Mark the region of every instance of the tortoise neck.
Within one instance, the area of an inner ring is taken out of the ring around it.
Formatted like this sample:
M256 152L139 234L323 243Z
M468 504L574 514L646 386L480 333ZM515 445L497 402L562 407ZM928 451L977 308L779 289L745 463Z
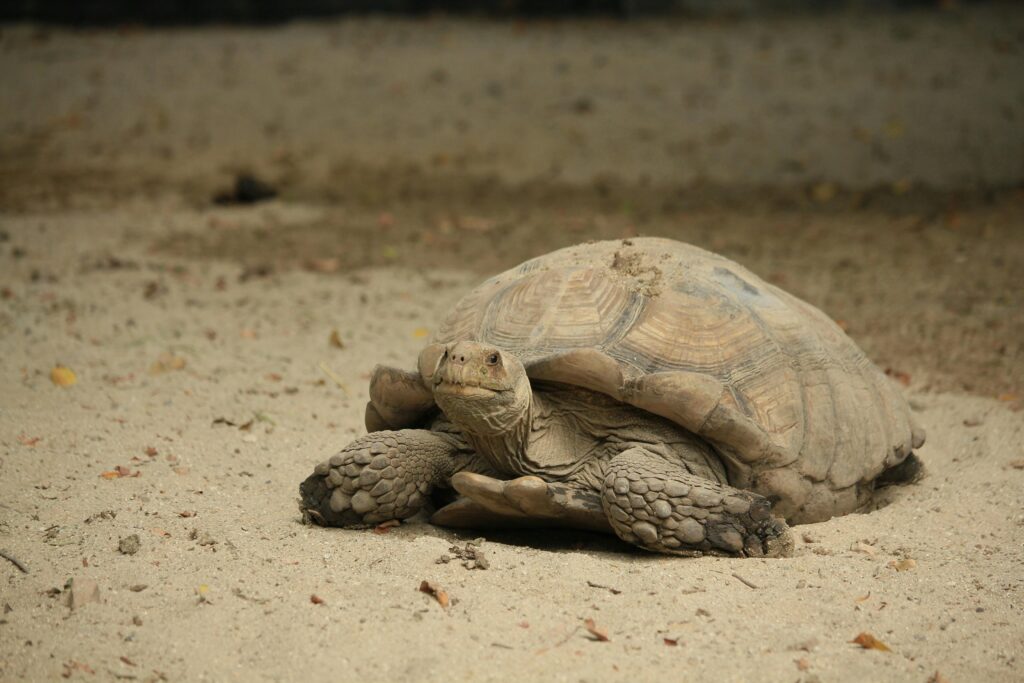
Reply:
M526 461L526 452L529 446L534 407L532 391L527 393L522 409L511 419L505 420L500 426L489 423L482 425L461 425L464 436L473 448L488 461L493 468L502 473L510 475L519 475L529 473L524 471L523 465Z

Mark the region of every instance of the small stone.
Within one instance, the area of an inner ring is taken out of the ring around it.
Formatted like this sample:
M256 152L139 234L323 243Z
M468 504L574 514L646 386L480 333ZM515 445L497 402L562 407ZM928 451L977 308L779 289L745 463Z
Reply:
M68 605L72 610L76 610L86 604L94 602L100 602L100 593L98 583L92 579L77 577L71 580L68 592Z
M658 518L663 519L670 517L672 513L672 509L669 503L662 499L654 501L651 505L651 509Z
M119 552L126 555L133 555L137 553L141 546L140 537L136 534L132 534L119 540L118 547Z
M664 491L667 496L671 498L680 498L687 495L690 491L690 487L680 482L672 480L667 480L664 485Z
M358 514L364 514L376 508L377 504L371 495L366 490L360 490L351 498L351 508Z
M692 544L697 544L704 540L705 531L703 525L691 518L684 518L679 523L679 527L675 532L675 536L685 543Z
M130 591L135 592L140 592L145 590L149 586L146 584L135 584L129 587Z
M634 534L646 544L651 545L656 542L658 536L656 527L647 522L640 521L633 524L631 528Z

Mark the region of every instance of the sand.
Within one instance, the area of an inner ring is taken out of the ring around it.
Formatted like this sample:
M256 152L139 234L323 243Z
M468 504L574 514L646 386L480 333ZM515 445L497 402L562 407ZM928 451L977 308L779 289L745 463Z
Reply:
M0 449L0 548L25 566L0 558L0 680L462 680L929 681L1024 681L1024 411L1024 286L1020 46L1024 12L986 8L951 13L776 19L766 22L494 24L443 19L409 22L366 19L252 30L222 28L75 32L12 26L0 33ZM415 520L379 533L303 526L296 489L313 465L361 433L369 370L378 362L408 366L443 312L483 276L566 243L637 234L669 235L721 252L824 309L898 382L928 434L923 481L881 493L874 510L797 528L795 557L777 560L655 557L607 537L567 532L455 532ZM256 171L281 189L280 198L251 206L217 206L211 200L241 167ZM696 87L709 101L681 124L665 108ZM468 568L456 553L477 538L488 568ZM647 59L674 60L680 78L642 67ZM60 387L50 376L56 365L71 369L76 383ZM860 633L871 633L889 652L851 644ZM425 580L447 593L448 607L419 589ZM764 108L790 101L775 120ZM858 114L867 87L873 106Z

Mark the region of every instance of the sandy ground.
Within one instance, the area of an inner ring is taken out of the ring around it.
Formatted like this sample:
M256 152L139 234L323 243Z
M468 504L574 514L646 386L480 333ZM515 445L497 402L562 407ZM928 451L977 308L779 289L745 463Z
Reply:
M0 680L502 680L929 681L1024 681L1024 361L1024 150L1023 11L997 7L958 13L684 24L486 24L441 20L413 23L364 20L251 31L222 29L74 33L5 26L0 38L0 548L27 568L0 558ZM377 361L408 366L443 311L484 274L573 241L637 234L669 235L724 253L826 310L899 381L927 432L925 480L881 494L876 510L797 528L796 556L784 560L684 559L648 555L609 538L573 533L455 533L415 520L382 534L302 526L296 487L316 463L360 433L368 373ZM278 185L282 198L250 207L216 207L210 200L238 168L254 169ZM437 560L481 536L487 570ZM54 385L50 371L59 364L74 370L74 386ZM448 608L418 590L425 579L447 591ZM866 631L892 651L865 649L849 642ZM608 634L608 643L589 637L586 618Z

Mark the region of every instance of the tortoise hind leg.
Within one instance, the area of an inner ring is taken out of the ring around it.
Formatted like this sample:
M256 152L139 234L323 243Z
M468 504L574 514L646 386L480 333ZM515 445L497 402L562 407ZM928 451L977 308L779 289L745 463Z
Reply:
M693 475L680 464L672 462L641 447L634 447L614 456L607 466L602 495L603 508L615 532L622 539L652 551L674 554L691 554L695 551L714 551L743 556L789 556L793 551L793 538L785 522L772 517L768 500L758 495Z

